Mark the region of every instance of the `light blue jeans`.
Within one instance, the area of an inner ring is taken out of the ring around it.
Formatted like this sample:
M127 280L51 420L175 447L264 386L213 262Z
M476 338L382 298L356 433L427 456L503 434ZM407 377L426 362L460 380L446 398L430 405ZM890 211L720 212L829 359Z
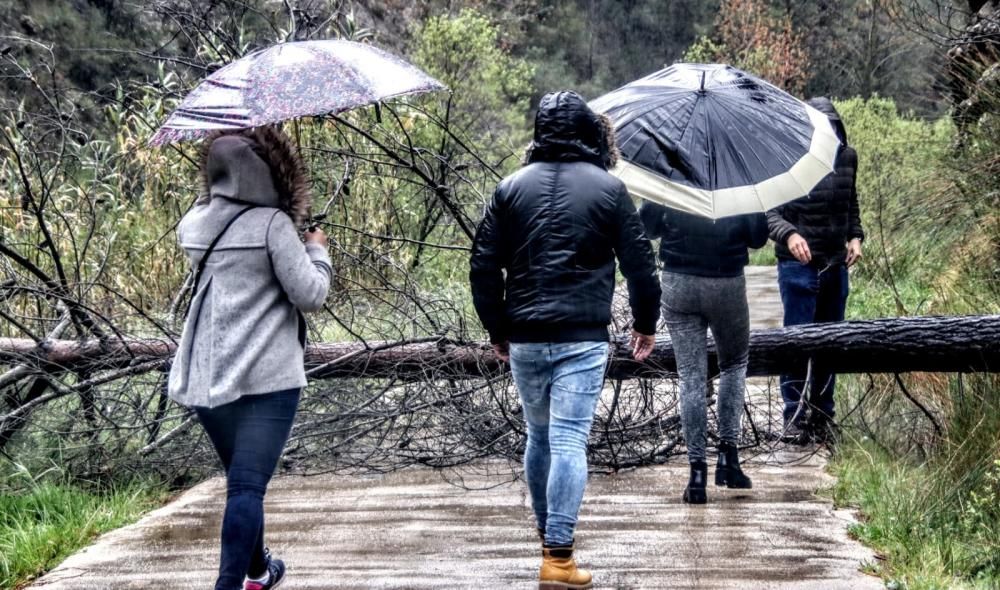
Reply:
M608 342L577 342L573 343L512 343L510 349L510 364L522 403L527 428L528 438L524 461L526 478L538 527L545 530L545 543L550 546L571 544L587 479L587 442L597 402L602 388L609 347Z

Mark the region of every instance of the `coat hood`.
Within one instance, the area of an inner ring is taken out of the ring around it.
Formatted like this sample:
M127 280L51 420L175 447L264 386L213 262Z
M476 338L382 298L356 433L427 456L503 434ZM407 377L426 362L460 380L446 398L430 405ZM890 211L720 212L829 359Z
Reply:
M846 129L837 110L831 100L826 97L816 97L806 101L806 103L824 114L829 118L842 145L848 145Z
M206 204L216 196L267 207L275 207L287 213L298 226L306 221L312 204L312 200L304 165L296 149L288 136L273 126L231 132L222 132L207 138L202 153L202 170L203 192L198 204Z
M547 161L553 162L586 161L605 169L613 168L619 155L612 123L608 117L591 110L582 97L575 92L561 91L546 94L542 97L535 119L534 136L526 157L527 163Z

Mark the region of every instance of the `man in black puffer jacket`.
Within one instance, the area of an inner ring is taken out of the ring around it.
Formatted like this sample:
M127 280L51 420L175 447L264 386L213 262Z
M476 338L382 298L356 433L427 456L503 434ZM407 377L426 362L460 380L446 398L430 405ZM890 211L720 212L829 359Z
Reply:
M635 360L644 360L653 349L660 292L652 249L624 184L607 172L617 155L611 122L591 110L580 96L570 91L546 94L540 103L527 165L500 183L478 229L472 250L470 278L474 305L500 359L509 362L521 398L528 435L525 457L526 477L539 530L544 539L544 559L539 579L573 588L590 588L590 573L577 569L572 558L573 536L587 475L586 443L603 380L607 357L616 256L627 281L633 318L632 349Z
M784 325L842 321L849 289L847 268L861 259L861 244L864 239L856 190L857 152L848 145L845 127L831 101L823 96L807 102L829 117L841 141L841 147L835 162L835 170L815 187L806 198L802 198L768 212L768 225L778 259L779 285L784 308ZM808 389L808 403L800 404L805 385L806 369L802 367L781 377L786 439L795 442L804 442L811 436L821 439L827 438L834 415L834 374L814 370Z

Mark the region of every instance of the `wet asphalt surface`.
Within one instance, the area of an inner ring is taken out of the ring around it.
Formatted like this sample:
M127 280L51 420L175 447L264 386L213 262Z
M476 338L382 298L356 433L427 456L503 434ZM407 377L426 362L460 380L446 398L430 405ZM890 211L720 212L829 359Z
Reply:
M687 476L685 466L666 466L590 478L577 534L579 561L595 573L595 588L805 588L828 589L881 588L881 584L858 570L871 553L847 537L848 520L813 492L832 483L815 457L801 465L787 465L788 453L781 451L747 467L756 487L748 492L711 488L707 506L687 506L679 500ZM298 589L367 588L532 588L540 558L523 483L511 480L511 469L505 464L480 465L480 473L465 473L461 481L430 470L415 470L378 477L280 477L275 480L267 498L268 544L288 565L288 582L281 588ZM42 579L36 587L51 589L211 588L217 556L217 538L225 492L223 479L215 478L195 487L173 503L129 527L110 533Z

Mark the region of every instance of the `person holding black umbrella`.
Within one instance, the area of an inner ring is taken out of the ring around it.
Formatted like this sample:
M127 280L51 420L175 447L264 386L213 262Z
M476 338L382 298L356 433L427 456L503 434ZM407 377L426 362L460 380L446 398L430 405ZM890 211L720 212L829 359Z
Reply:
M798 199L767 212L768 223L778 259L778 281L784 309L784 325L843 321L849 288L847 269L861 259L863 235L856 185L858 159L856 151L848 145L846 130L834 105L827 97L817 97L807 103L829 118L841 143L833 172L814 187L807 198ZM781 376L781 391L784 403L785 441L802 444L814 438L822 442L829 441L835 412L834 397L835 375L823 370L809 372L805 366Z
M718 411L720 448L715 483L732 488L749 488L753 485L740 467L737 450L748 356L749 325L743 268L748 262L747 248L764 246L769 232L764 212L803 196L832 171L839 142L827 116L753 74L722 64L675 64L593 100L591 107L612 117L619 138L622 161L613 171L635 195L648 201L640 211L648 236L661 239L663 310L675 352L681 384L681 417L692 473L683 500L697 505L706 502L706 385L708 378L707 331L711 330L717 347L720 376Z
M683 494L684 503L703 504L707 501L706 485L707 477L706 451L707 435L706 385L708 381L707 331L711 330L716 345L720 373L717 411L720 444L715 479L715 484L744 490L752 487L751 479L742 472L738 456L738 440L742 415L749 342L749 317L744 270L749 261L748 248L760 248L769 239L764 213L735 216L714 221L646 201L639 211L647 234L652 239L660 238L660 259L662 263L662 308L676 356L680 385L681 417L691 470L689 483Z

